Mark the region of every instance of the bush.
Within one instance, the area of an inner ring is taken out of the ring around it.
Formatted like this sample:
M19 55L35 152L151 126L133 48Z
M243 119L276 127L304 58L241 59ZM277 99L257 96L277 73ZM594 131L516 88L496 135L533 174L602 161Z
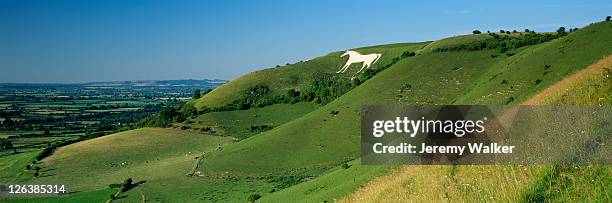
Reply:
M200 89L196 89L194 92L194 94L192 98L193 99L198 99L202 96L201 95Z
M209 127L204 127L200 129L200 131L205 132L210 132L212 129Z
M566 28L564 27L560 27L557 31L557 32L560 36L564 36L567 35Z
M251 125L250 127L250 131L253 132L254 132L258 133L267 131L272 129L274 127L271 125Z
M471 33L476 34L481 34L482 32L478 30L475 30Z
M404 58L411 57L416 55L416 53L411 51L406 51L402 53L401 58ZM393 61L396 62L398 61Z
M133 187L133 182L132 178L127 178L121 185L121 192L125 192L129 190Z
M8 139L0 139L0 149L4 150L7 149L12 149L13 147L13 146L12 142Z
M606 19L606 21L611 21L612 17L612 16L607 16Z
M247 200L250 202L254 202L262 197L260 196L262 195L256 194L253 194L249 195L249 196Z
M536 85L540 84L542 81L541 79L537 79L535 82Z
M347 169L351 167L353 165L351 165L347 163L344 163L340 166L344 169Z
M186 104L181 104L173 106L169 106L165 107L159 112L146 118L139 124L140 126L163 127L170 127L170 123L178 123L186 121L187 118L192 117L199 115L199 113L192 103L184 103Z

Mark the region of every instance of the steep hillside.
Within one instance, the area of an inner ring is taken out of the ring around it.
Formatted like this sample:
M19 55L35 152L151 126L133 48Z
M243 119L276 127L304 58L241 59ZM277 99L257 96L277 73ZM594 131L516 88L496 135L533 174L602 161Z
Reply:
M434 198L442 201L449 198L459 200L471 199L475 201L482 201L494 197L517 201L533 197L525 196L533 186L538 184L539 177L550 172L551 167L530 167L524 168L518 167L475 167L463 166L457 167L443 166L433 169L422 166L406 166L401 171L409 171L404 174L394 174L385 179L381 179L380 183L374 182L368 187L361 190L363 194L359 193L346 200L363 200L378 201L388 198L387 194L394 194L402 200L416 200L429 201ZM483 68L478 70L483 72L494 71L501 66L508 65L507 61L517 61L522 60L535 61L542 55L552 55L560 49L551 49L541 50L541 47L561 47L557 45L568 41L585 40L583 44L573 44L571 54L581 55L576 60L563 65L568 69L559 69L571 72L585 67L597 60L603 55L612 52L610 42L611 38L607 37L611 29L610 22L602 22L590 26L563 38L539 45L515 50L516 55L501 59L491 65L491 69ZM506 98L500 96L494 97L489 95L500 94L488 89L488 85L482 85L481 80L466 85L470 88L456 89L464 92L481 91L477 95L483 98L498 99L488 102L464 101L465 104L484 103L506 103ZM405 193L406 183L412 185L419 180L426 182L436 182L436 176L432 177L432 174L440 173L444 178L439 180L442 188L422 191L415 191L409 195ZM511 75L516 74L519 79L529 74L529 69L518 67L507 72ZM430 103L427 96L413 95L413 100L405 102L410 103ZM528 95L545 86L527 85L520 89ZM282 193L272 193L269 198L274 200L278 197L289 196ZM338 197L337 194L327 196L322 199L318 197L310 200L327 200ZM294 187L310 190L317 188L302 184ZM551 83L561 80L565 75L555 77L550 77ZM358 91L359 88L337 100L340 101ZM320 187L323 183L316 184L316 179L308 184ZM295 199L308 200L312 194ZM436 96L437 92L429 89L430 96ZM595 55L591 54L577 53L586 50L591 53L599 53ZM596 39L601 40L596 44L587 39ZM443 43L448 44L460 43L451 40ZM443 72L435 76L441 77L448 76ZM550 61L556 61L556 58L546 58ZM487 74L479 78L491 78ZM563 55L554 55L560 58L567 57ZM532 56L524 53L538 53ZM395 103L403 103L401 98ZM440 90L448 89L448 87L441 87ZM488 181L484 181L484 177L489 177ZM463 93L461 93L459 99L463 98ZM393 69L384 72L391 73ZM426 196L436 194L436 197ZM453 38L463 40L467 38ZM503 181L507 184L498 184ZM447 191L442 194L438 191ZM435 41L429 45L435 45ZM374 82L376 79L368 82ZM475 40L481 39L471 38Z
M386 176L377 178L353 194L343 198L343 202L366 201L378 201L392 197L397 201L429 201L433 200L442 201L454 200L461 201L486 201L491 199L511 201L534 201L542 200L566 202L588 199L602 201L610 198L606 195L612 172L612 167L600 165L588 166L560 166L542 165L538 166L443 166L434 167L407 166ZM591 105L610 105L607 99L612 93L612 88L609 77L609 69L612 69L612 56L608 56L585 69L578 71L565 79L549 87L534 95L521 104L528 105L552 104ZM414 185L426 185L435 187L410 187ZM432 177L430 173L443 172ZM444 195L440 195L439 191L444 191ZM605 98L603 102L598 98Z
M612 53L612 22L605 21L593 24L568 35L550 42L541 44L519 52L494 66L475 83L476 85L464 93L455 103L460 104L505 104L523 101L537 92L561 80L576 71L580 70Z
M590 105L612 105L612 56L608 56L596 63L591 65L585 69L578 71L565 79L539 92L521 104L527 105L548 104Z
M268 69L253 72L239 77L215 89L201 98L194 102L197 109L201 109L205 107L220 107L230 103L238 98L250 87L257 85L264 85L270 87L273 94L281 94L292 88L298 90L302 89L313 80L313 73L320 72L334 74L346 62L347 58L340 58L341 52L334 52L327 55L315 58L310 60ZM394 58L399 56L406 51L414 51L428 43L403 43L401 44L395 44L367 47L353 49L363 54L376 53L381 53L382 57L374 66L373 68L389 63ZM355 64L349 70L340 75L348 80L358 70Z
M610 197L606 195L607 186L612 169L608 166L592 166L570 167L571 166L540 166L444 166L419 172L424 166L405 166L399 171L373 181L353 195L347 197L342 201L379 201L393 195L397 201L429 201L433 200L444 201L486 201L492 199L511 201L543 201L543 199L561 201L575 201L587 198L602 201ZM461 98L458 103L470 104L475 103L493 104L508 103L507 98L504 102L504 94L495 90L505 84L490 82L514 79L521 81L529 81L529 78L542 77L539 73L547 71L545 64L541 68L532 68L545 63L551 66L547 69L563 72L556 76L548 77L550 85L541 85L531 84L517 85L522 91L514 90L514 95L519 95L526 100L523 104L607 104L611 90L609 74L606 68L610 68L610 56L596 62L597 60L612 53L610 33L612 29L611 22L602 22L587 27L558 40L528 48L495 65L491 70L496 75L501 67L513 67L502 70L504 78L498 80L487 73L479 80L489 84L473 86L468 94L472 100ZM414 187L407 188L419 182L428 183L437 181L442 187L436 189L414 190ZM565 51L562 44L579 40L584 40ZM531 65L543 57L546 61ZM561 67L553 70L553 63ZM434 177L427 175L433 173L440 173ZM565 61L564 57L569 57L571 61ZM565 55L568 51L571 56ZM566 63L557 63L562 60Z
M382 72L333 102L289 123L272 130L227 147L207 159L208 164L205 168L208 173L230 171L241 173L282 172L296 168L317 168L327 165L336 165L344 161L358 158L359 140L359 126L354 124L359 123L360 106L370 104L382 104L449 103L469 86L471 82L500 58L489 58L493 50L473 52L457 52L435 53L417 56L405 59L388 69ZM338 111L335 115L329 112Z

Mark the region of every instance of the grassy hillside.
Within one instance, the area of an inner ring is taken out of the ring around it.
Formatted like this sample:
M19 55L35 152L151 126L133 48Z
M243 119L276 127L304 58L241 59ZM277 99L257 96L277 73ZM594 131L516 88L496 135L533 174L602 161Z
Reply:
M521 102L537 92L561 80L576 71L583 69L608 55L612 54L612 29L612 22L608 21L593 24L561 38L529 48L519 52L494 66L476 82L474 87L464 93L455 103L460 104L501 104Z
M107 188L108 184L120 182L129 177L137 181L150 181L156 179L181 177L189 173L195 163L195 157L200 156L205 153L232 142L232 138L206 135L196 132L167 129L143 128L93 139L62 147L51 156L43 161L40 165L43 169L42 177L34 179L30 183L61 182L68 184L71 189L80 191L85 190L97 190Z
M449 103L470 85L470 82L499 59L493 59L488 56L494 51L480 51L478 52L461 52L435 53L408 58L399 62L333 102L302 117L272 130L227 147L208 158L206 170L210 172L220 172L229 170L246 173L255 172L279 172L296 168L316 168L322 165L333 165L348 159L354 159L358 157L359 142L359 126L354 124L359 122L360 106L368 104L386 104L435 103ZM339 111L336 115L331 114L332 111Z
M575 201L589 199L596 201L610 200L609 187L612 170L609 166L548 166L439 166L439 168L416 172L428 166L406 166L398 172L376 179L354 194L347 197L342 201L380 201L393 196L398 201L429 201L433 200L446 201L489 201L493 199L507 201ZM543 71L523 62L524 60L532 62L538 61L538 57L553 56L559 58L546 58L547 64L556 64L562 67L555 70L563 73L550 78L552 86L529 84L517 85L522 91L515 91L513 95L518 95L525 100L524 104L607 104L611 89L609 75L606 69L610 67L610 57L607 57L592 65L588 65L612 53L610 34L612 30L611 22L602 22L588 27L559 40L528 48L492 67L491 72L498 73L499 67L511 67L502 72L506 79L497 79L498 82L510 78L524 81L541 75L530 73ZM499 86L487 80L491 77L490 73L483 76L480 81L490 82L486 85L476 85L458 102L467 104L478 103L504 103L504 94L495 91ZM571 51L561 51L564 43L570 42L584 39L584 44L573 44ZM439 189L427 187L421 191L409 186L435 183L437 179ZM561 66L559 62L565 57L569 57L577 61L567 61ZM587 39L598 39L593 43ZM563 74L575 73L568 77ZM573 56L564 56L568 52ZM514 64L524 64L519 66Z
M427 202L432 199L424 194L447 195L436 198L461 200L465 198L477 201L482 201L492 197L507 198L507 200L519 200L532 198L527 196L522 196L530 191L534 184L538 185L538 178L552 170L546 167L536 167L524 168L510 167L506 169L502 167L492 167L484 170L480 167L470 167L466 166L456 167L443 166L438 168L439 172L429 170L421 170L422 166L407 166L405 170L411 171L407 179L420 178L425 178L424 182L434 181L429 174L434 173L440 173L444 176L453 180L451 189L446 190L442 189L415 193L416 196L406 195L409 199L417 198ZM592 54L575 53L582 57L573 58L577 61L565 65L567 72L572 72L585 67L611 51L610 38L606 38L612 28L609 22L603 22L588 27L563 38L540 45L514 50L517 54L513 56L498 59L488 67L470 71L470 73L493 71L508 64L508 61L528 60L533 61L542 55L550 55L544 52L559 52L558 44L573 40L602 39L596 47L593 42L581 44L574 44L573 48L577 50L589 50ZM481 97L487 96L491 99L495 98L499 101L478 102L464 100L466 104L481 103L504 103L506 98L488 96L498 93L481 84L481 80L473 83L463 84L462 88L455 88L457 92L467 92ZM397 103L447 103L442 98L452 98L452 96L438 96L443 94L432 89L424 89L429 95L413 95L409 98L398 97ZM394 69L400 67L394 67L371 80L362 87L358 88L336 101L339 102L357 93L361 88L374 87L373 83L386 74L392 74ZM444 72L440 71L436 76L442 78L445 83L437 84L453 84L451 78L456 80L455 85L463 82ZM383 199L389 191L382 190L375 194L371 193L362 196L374 197L378 201ZM538 91L541 86L531 85L520 88L528 95ZM509 74L516 74L522 77L530 74L521 67L511 70ZM401 193L406 191L398 189L398 185L389 185L389 189ZM373 91L377 97L384 98L384 90ZM550 82L562 80L563 76L549 78ZM489 78L489 75L477 75L470 78ZM435 61L439 64L452 58L447 56L443 60ZM555 49L548 49L541 51L542 47L558 47ZM496 177L489 181L482 181L486 177ZM457 99L462 99L465 93L459 93ZM438 90L446 90L451 88L442 86ZM537 53L531 57L523 53ZM396 179L397 175L391 175L389 179ZM487 53L481 53L481 57L485 58ZM561 58L566 57L562 54L555 56ZM556 61L556 58L547 58L551 61ZM376 101L376 99L365 97L371 101ZM436 84L435 80L426 83ZM488 171L488 173L479 174L481 171ZM453 61L453 65L462 65ZM335 102L325 107L334 106ZM423 171L415 174L414 170ZM402 181L397 181L401 184L406 184ZM508 184L498 184L502 181ZM430 54L423 54L422 58ZM403 92L399 88L396 92ZM392 77L383 77L387 80ZM469 178L474 176L482 178ZM397 66L404 65L400 62ZM310 184L315 184L316 179ZM388 80L388 84L394 84ZM568 53L574 54L573 50ZM431 76L426 79L432 80ZM354 129L352 132L359 133ZM431 191L438 191L437 194ZM442 194L440 191L447 191ZM271 198L277 195L272 194ZM454 42L444 42L449 44ZM478 92L476 95L472 91ZM391 98L389 94L386 98ZM408 60L417 60L418 58ZM389 181L381 181L386 183Z
M0 173L0 183L4 183L17 182L25 181L30 179L34 176L32 172L25 171L25 166L31 163L35 158L39 151L35 151L31 152L20 153L15 155L5 156L0 157L0 171L3 173Z
M312 75L316 72L335 74L346 61L346 57L340 59L341 52L334 52L327 55L315 58L307 61L286 65L279 67L260 70L239 77L215 89L193 103L199 109L206 107L218 107L223 106L239 98L241 94L250 87L257 85L264 85L270 87L273 94L280 94L284 93L291 88L298 90L303 88L312 81ZM376 53L381 53L383 57L373 66L375 67L390 63L391 59L399 56L405 51L409 50L413 51L427 44L428 43L403 43L401 44L394 44L368 47L353 49L358 51L363 54ZM353 65L350 69L340 75L347 79L354 75L357 70L357 65Z
M528 105L543 104L547 104L590 105L612 105L612 56L608 56L596 63L584 69L577 72L563 80L539 92L524 102L522 103Z
M400 170L374 180L353 194L343 198L343 202L366 201L378 201L392 197L399 201L429 201L433 200L442 201L454 200L461 201L488 201L493 199L507 201L541 201L545 200L564 202L579 201L587 199L604 202L610 199L609 192L612 174L612 167L603 165L581 166L560 166L542 165L540 166L443 166L405 166ZM597 102L603 92L608 97L611 93L612 89L607 68L612 68L612 56L608 56L594 64L541 91L522 103L530 105L551 104L561 104L582 105L586 104L611 105L607 102ZM411 187L416 185L429 185L434 187ZM437 175L430 174L443 171Z
M264 130L258 128L270 128L277 127L285 123L300 117L319 107L319 105L307 102L292 104L279 104L258 108L254 108L247 110L243 110L216 112L207 113L193 119L188 119L185 123L175 124L179 129L182 126L189 126L189 128L199 130L205 133L214 135L229 136L240 139L243 139L256 134ZM207 127L211 129L203 129Z

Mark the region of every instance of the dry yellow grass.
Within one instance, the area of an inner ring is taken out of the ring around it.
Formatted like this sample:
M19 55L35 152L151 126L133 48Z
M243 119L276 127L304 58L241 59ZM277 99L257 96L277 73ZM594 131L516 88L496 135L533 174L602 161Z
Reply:
M432 166L405 166L401 169L372 181L355 193L342 199L341 202L420 202L477 201L519 201L520 195L527 191L530 180L543 174L548 166L535 166L531 167L517 166L446 166L434 165Z

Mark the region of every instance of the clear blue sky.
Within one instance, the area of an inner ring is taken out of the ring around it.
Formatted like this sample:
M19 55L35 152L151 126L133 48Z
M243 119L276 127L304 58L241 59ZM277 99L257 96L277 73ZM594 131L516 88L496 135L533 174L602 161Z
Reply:
M251 0L237 1L227 0L211 1L97 0L70 1L56 0L35 1L27 0L0 0L0 82L72 82L159 79L199 79L208 78L231 79L248 72L272 66L311 58L335 51L364 46L390 43L434 40L453 35L470 33L473 29L488 30L534 29L538 31L552 31L560 26L571 27L582 27L592 22L599 21L612 14L612 1L562 1L507 1L371 1L287 0L283 1Z

